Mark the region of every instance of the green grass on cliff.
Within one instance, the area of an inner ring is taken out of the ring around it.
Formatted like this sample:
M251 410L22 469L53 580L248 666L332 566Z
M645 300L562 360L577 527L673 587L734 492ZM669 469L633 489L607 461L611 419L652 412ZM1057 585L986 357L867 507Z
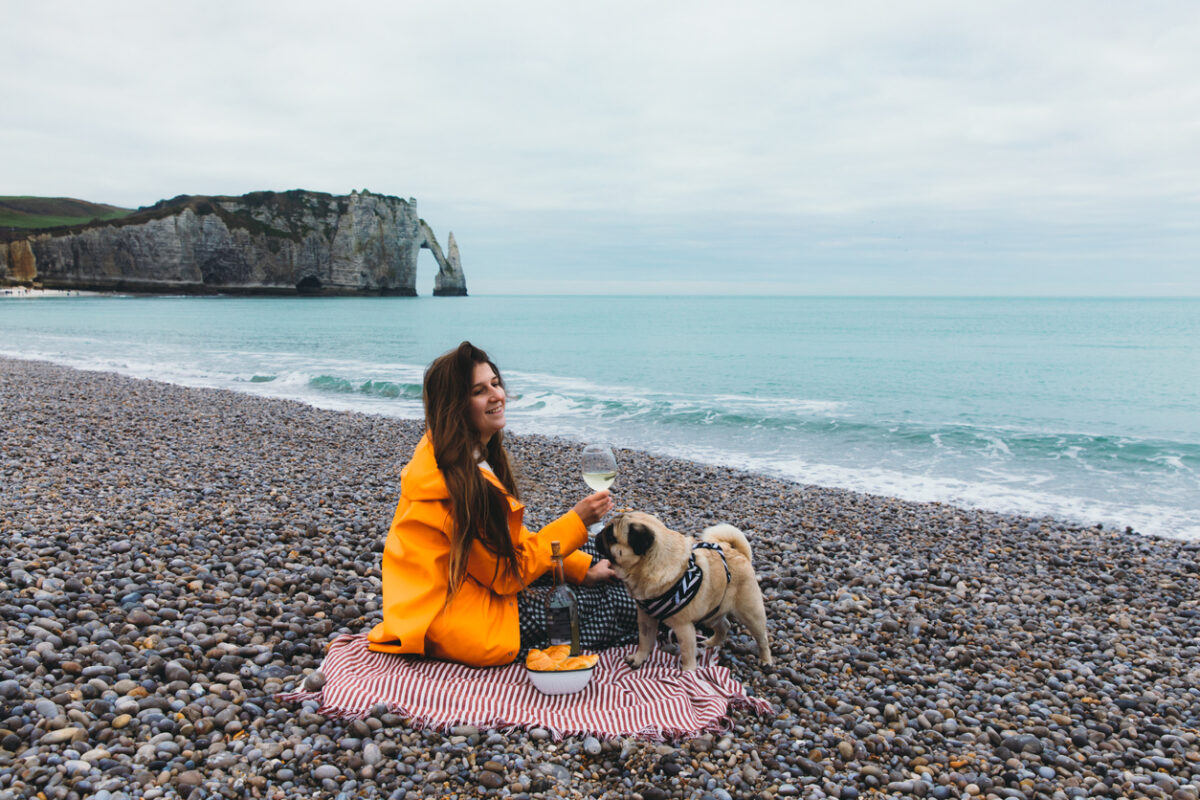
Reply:
M104 221L123 218L134 210L75 199L22 196L0 196L0 228L37 229L85 224L95 220Z

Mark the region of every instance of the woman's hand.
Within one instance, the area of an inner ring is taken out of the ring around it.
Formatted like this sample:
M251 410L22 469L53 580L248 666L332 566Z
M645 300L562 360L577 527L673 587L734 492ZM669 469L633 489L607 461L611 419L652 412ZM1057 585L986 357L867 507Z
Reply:
M588 496L578 502L574 509L585 525L589 526L599 521L602 517L613 509L614 504L609 491L604 490Z
M616 580L617 576L608 559L602 559L594 562L588 570L582 582L583 585L589 587Z

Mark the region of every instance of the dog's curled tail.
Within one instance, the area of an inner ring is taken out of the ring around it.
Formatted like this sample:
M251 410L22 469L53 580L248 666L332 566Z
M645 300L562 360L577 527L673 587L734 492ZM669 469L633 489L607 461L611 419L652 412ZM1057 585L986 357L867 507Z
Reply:
M745 535L737 528L728 524L720 524L705 528L700 538L705 541L717 543L726 543L735 550L743 554L748 560L753 561L751 547Z

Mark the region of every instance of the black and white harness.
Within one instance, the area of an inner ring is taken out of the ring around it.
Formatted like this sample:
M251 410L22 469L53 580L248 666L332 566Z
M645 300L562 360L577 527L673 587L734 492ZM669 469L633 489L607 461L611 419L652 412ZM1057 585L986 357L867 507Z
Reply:
M663 594L656 598L645 600L637 600L639 607L648 614L661 621L677 613L691 602L698 592L703 580L703 573L695 557L695 549L713 549L719 553L725 573L726 582L722 597L715 608L700 621L703 622L713 615L720 607L731 580L731 575L724 551L719 544L708 542L696 542L693 547L686 570L679 580Z

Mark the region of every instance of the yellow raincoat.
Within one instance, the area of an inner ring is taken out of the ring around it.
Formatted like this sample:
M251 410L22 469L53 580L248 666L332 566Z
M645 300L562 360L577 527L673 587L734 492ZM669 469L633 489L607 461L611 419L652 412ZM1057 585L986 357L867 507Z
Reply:
M415 654L477 666L508 664L516 658L520 640L517 604L517 592L551 568L551 541L561 543L568 582L581 583L591 565L591 556L577 549L587 540L587 528L573 510L533 534L523 526L523 504L505 493L509 504L508 525L521 575L514 578L478 540L472 545L463 582L447 606L446 602L453 523L448 490L428 435L424 435L401 475L401 497L390 528L382 559L383 620L368 635L370 649L383 652ZM481 468L485 477L503 491L503 487L491 471Z

